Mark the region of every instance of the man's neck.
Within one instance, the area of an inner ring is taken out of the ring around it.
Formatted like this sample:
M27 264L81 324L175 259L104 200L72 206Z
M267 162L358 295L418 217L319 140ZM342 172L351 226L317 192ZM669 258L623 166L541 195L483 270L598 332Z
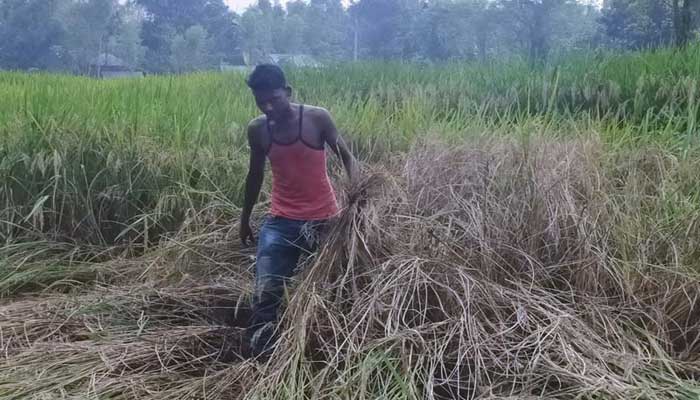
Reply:
M275 123L279 125L280 124L286 124L290 123L295 120L294 104L290 103L290 106L279 119L272 121Z

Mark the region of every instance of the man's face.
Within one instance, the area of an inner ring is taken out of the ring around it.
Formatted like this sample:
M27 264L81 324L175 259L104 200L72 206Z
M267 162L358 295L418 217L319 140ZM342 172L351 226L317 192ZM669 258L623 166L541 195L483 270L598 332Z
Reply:
M289 89L281 88L282 89L266 90L257 90L253 91L257 106L269 119L276 120L283 116L286 111L288 111L290 105L289 96Z

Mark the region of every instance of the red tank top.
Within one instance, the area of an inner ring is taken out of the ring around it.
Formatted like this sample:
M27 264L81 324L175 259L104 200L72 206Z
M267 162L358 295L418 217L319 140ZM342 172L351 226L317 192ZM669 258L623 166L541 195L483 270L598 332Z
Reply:
M267 129L270 139L270 145L267 156L270 161L272 173L271 215L297 220L310 221L323 220L336 215L339 211L335 194L330 182L327 172L325 146L318 148L312 146L305 142L302 136L303 126L303 105L301 105L299 115L299 130L297 138L292 143L282 143L275 141L268 121Z

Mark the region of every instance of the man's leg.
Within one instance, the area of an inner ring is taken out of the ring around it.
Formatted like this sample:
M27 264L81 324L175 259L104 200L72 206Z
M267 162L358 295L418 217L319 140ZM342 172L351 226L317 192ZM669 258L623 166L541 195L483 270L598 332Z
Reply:
M252 355L255 356L270 351L275 340L274 335L278 318L278 312L284 295L285 285L292 276L300 256L301 250L297 244L302 223L285 219L272 217L266 222L261 230L258 241L258 247L256 263L256 277L252 319L247 334L250 343Z

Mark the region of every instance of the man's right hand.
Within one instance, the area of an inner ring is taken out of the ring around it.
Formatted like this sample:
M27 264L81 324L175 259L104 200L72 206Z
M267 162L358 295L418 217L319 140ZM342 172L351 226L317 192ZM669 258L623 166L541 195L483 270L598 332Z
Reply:
M248 140L251 151L250 156L250 164L248 173L246 177L245 186L244 203L241 211L240 220L240 240L244 246L255 243L255 237L250 226L249 220L259 194L263 182L266 159L266 152L257 139L260 135L260 130L267 126L262 119L258 118L251 123L248 128Z
M255 243L255 238L251 227L250 226L249 222L245 221L241 221L239 234L241 241L244 246L248 246Z

